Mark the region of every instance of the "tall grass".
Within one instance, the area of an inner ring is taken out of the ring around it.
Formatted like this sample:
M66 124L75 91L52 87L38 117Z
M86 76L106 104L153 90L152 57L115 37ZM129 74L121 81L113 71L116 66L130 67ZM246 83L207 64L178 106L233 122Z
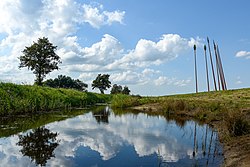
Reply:
M121 94L117 94L113 95L112 99L111 104L113 108L124 108L140 105L139 100L142 97L136 96L132 96Z
M78 91L70 89L61 89L63 88L57 89L53 88L36 86L24 85L18 85L10 83L0 83L0 115L19 113L33 112L53 110L64 108L66 109L78 107L84 107L98 103L108 102L110 99L110 95L101 95L93 93L83 92Z

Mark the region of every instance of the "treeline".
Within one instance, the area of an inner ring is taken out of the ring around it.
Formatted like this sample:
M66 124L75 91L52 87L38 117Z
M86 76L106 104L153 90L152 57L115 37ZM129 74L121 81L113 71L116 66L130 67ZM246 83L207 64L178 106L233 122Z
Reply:
M59 75L58 77L54 79L50 79L44 82L43 85L46 86L52 87L55 88L66 88L75 89L81 91L86 91L86 89L88 86L88 84L84 83L78 79L72 79L71 77L63 75Z

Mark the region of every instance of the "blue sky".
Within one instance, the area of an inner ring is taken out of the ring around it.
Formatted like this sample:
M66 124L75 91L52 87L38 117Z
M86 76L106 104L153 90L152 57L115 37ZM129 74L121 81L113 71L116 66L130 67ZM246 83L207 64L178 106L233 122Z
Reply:
M197 51L199 91L206 91L205 64L203 52L203 45L207 36L218 43L220 51L227 83L229 89L249 87L250 83L249 73L250 53L250 12L249 8L250 2L246 0L232 1L221 0L217 1L213 0L204 2L196 0L191 1L169 0L157 0L153 1L147 0L99 0L94 1L70 0L32 0L1 0L0 5L0 81L28 84L33 84L34 74L26 69L18 69L19 62L18 58L25 46L29 46L40 37L48 37L51 42L58 46L57 54L63 59L59 71L55 71L49 74L47 78L55 78L58 74L68 75L73 78L77 78L89 84L89 91L91 91L91 83L98 73L108 73L113 84L127 85L133 94L150 95L163 95L181 93L191 93L195 91L193 63L194 64L193 52L192 48L195 43L198 47ZM210 69L210 87L213 87L211 71Z

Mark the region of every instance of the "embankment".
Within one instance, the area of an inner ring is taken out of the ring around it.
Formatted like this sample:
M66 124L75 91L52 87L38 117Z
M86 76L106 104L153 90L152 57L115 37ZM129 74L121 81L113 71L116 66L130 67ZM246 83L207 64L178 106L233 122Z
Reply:
M70 89L65 89L59 88L57 89L53 88L36 86L24 85L18 85L10 83L0 83L0 115L5 116L19 114L38 112L46 112L61 109L81 108L98 103L104 103L110 101L111 95L105 95L87 92L82 92Z

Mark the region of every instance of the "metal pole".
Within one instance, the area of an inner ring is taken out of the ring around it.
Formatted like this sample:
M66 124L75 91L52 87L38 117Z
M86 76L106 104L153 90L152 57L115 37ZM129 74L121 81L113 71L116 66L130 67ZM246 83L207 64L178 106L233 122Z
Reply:
M207 82L208 92L210 92L209 80L208 67L207 59L206 50L206 45L204 45L204 53L205 57L206 69Z
M215 91L217 91L216 81L215 77L213 64L212 55L210 47L209 39L207 36L208 49L209 47L210 60L212 69L213 79L214 83Z
M218 58L216 48L215 42L213 40L214 48L215 56L216 60L216 64L217 76L218 83L219 91L221 90L220 83L220 78L219 71Z
M223 79L224 85L225 90L227 90L227 86L226 82L223 68L221 59L218 45L217 46L217 50L220 63L222 72Z
M197 69L196 56L196 45L194 45L194 53L195 67L195 75L196 89L196 93L198 93L198 84L197 73Z

